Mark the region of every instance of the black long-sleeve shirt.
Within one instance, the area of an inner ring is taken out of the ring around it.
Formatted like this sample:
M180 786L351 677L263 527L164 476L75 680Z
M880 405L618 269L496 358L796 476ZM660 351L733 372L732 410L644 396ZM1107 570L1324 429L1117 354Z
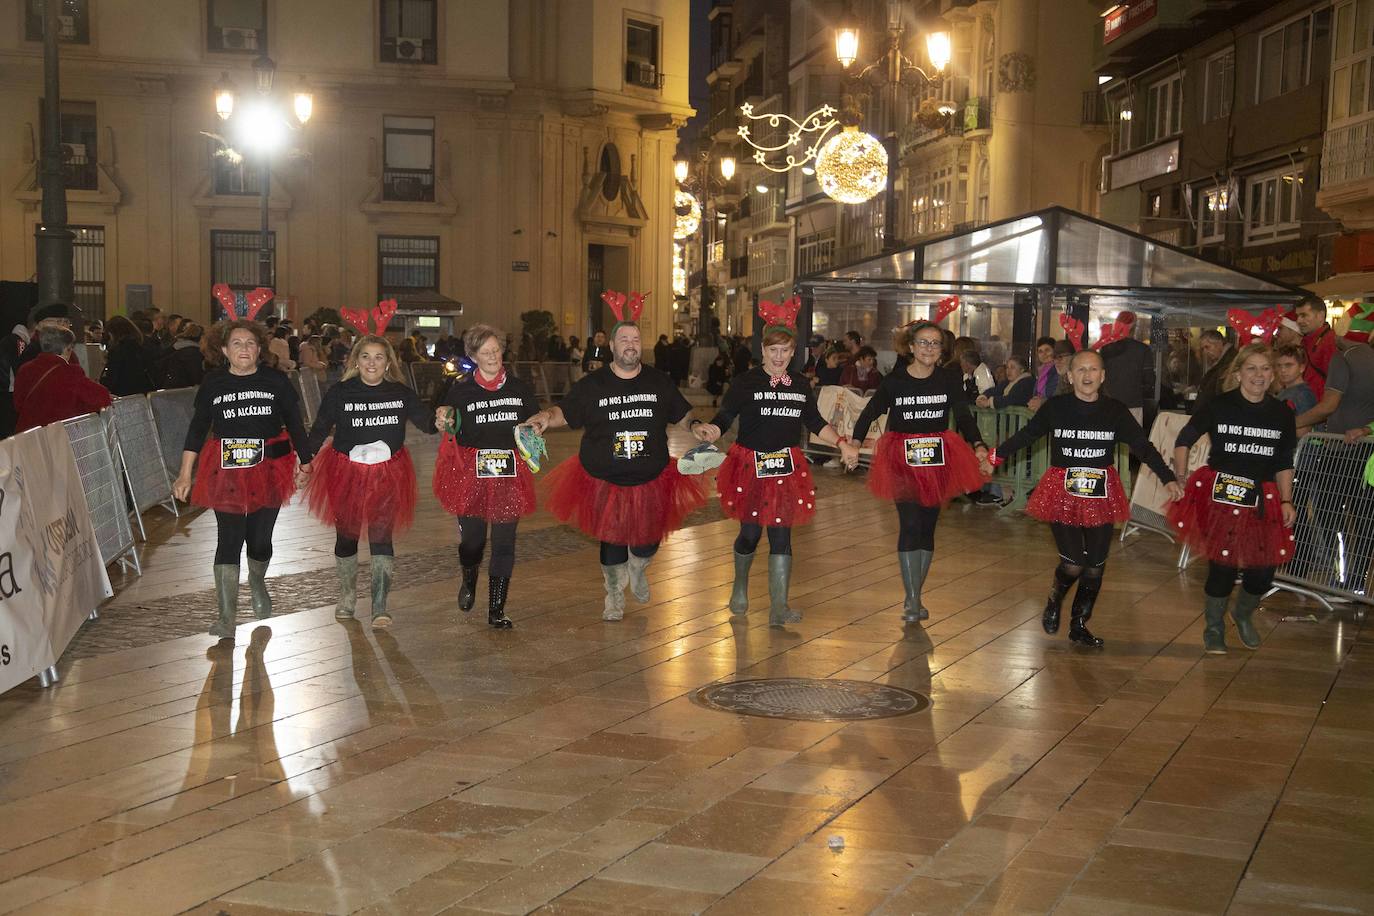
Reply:
M464 447L488 449L512 449L514 441L513 428L539 411L540 407L533 388L526 382L508 373L505 382L500 389L494 391L481 387L471 375L450 387L445 403L456 411L458 422L456 441Z
M767 370L756 368L736 377L711 423L725 432L739 417L740 427L736 442L741 446L762 452L772 452L798 445L803 427L818 435L828 424L819 412L815 395L802 375L789 376L789 381L772 387Z
M432 433L436 431L433 413L414 390L401 383L385 380L374 386L367 384L359 375L330 387L323 399L308 439L311 454L315 454L333 431L333 449L346 455L356 446L379 441L385 442L393 454L405 445L405 424L407 420L423 432Z
M579 460L590 476L621 486L635 486L655 480L668 464L667 426L679 422L691 412L691 406L668 375L643 365L638 375L629 379L621 378L608 366L590 373L574 384L559 406L569 426L584 429L579 451Z
M897 371L885 376L856 421L853 438L857 442L862 442L874 421L885 413L889 414L886 431L906 434L927 434L943 432L950 428L951 417L958 430L971 445L981 444L983 439L969 407L960 376L937 368L928 378L915 378L907 371Z
M1108 468L1114 464L1117 443L1125 443L1165 484L1177 479L1162 457L1150 442L1144 430L1125 406L1114 399L1101 395L1094 401L1084 401L1073 393L1054 396L1046 401L1023 428L996 448L998 458L1008 458L1047 434L1051 434L1050 466L1061 468Z
M286 430L301 462L308 463L314 453L309 447L298 398L287 376L276 369L260 366L252 375L235 375L226 369L207 374L198 388L194 411L184 445L186 451L199 451L212 429L216 438L257 439L268 440Z
M1211 436L1208 466L1219 472L1245 477L1260 482L1272 481L1279 472L1293 468L1297 442L1296 418L1292 409L1275 398L1266 395L1258 404L1247 400L1240 390L1236 389L1218 395L1199 407L1176 438L1176 447L1191 447L1204 433Z

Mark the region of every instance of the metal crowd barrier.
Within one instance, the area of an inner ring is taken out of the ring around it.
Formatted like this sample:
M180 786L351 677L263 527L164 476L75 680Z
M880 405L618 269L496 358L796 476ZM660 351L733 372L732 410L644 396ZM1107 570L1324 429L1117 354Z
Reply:
M550 403L566 394L573 382L569 364L558 361L545 362L531 361L517 361L512 364L512 370L516 376L530 384L534 389L538 398L545 403Z
M314 369L305 369L300 371L299 376L302 400L307 416L307 425L313 424L315 418L317 417L322 399L319 374Z
M1374 489L1365 480L1365 467L1374 454L1374 438L1366 437L1348 445L1340 434L1313 433L1301 438L1295 458L1294 501L1297 514L1293 557L1276 575L1276 587L1314 598L1330 610L1333 601L1374 604L1370 594L1371 559L1374 555Z
M101 414L88 414L63 421L76 461L95 534L106 566L118 560L123 568L130 566L141 576L141 566L135 545L120 474L111 445L113 438L113 413L106 411Z
M417 361L407 365L410 378L411 387L415 390L423 402L430 403L443 385L444 377L444 364L440 362L421 362Z
M167 476L174 481L180 471L184 443L194 411L197 388L160 389L148 395L148 402L156 424L158 441Z
M111 410L114 433L114 448L133 502L133 513L141 539L147 540L141 513L158 505L166 508L176 517L179 513L171 492L171 484L165 465L154 417L146 395L134 395L114 399Z

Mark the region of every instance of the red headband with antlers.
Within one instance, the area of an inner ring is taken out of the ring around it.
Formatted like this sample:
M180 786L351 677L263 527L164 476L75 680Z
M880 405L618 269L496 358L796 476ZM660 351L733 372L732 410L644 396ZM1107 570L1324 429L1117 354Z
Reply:
M276 296L271 288L259 287L247 293L235 293L228 284L220 283L212 286L212 294L231 321L243 318L254 320L263 307Z
M1066 333L1066 338L1073 347L1075 352L1081 351L1085 347L1086 335L1086 326L1082 321L1072 316L1067 310L1059 315L1059 323Z
M941 322L949 315L958 309L960 304L960 296L954 295L939 299L935 304L935 315L930 321L937 323Z
M381 301L370 311L361 309L341 308L340 313L342 318L349 324L364 335L383 335L398 307L397 301L393 298ZM375 325L375 331L370 328L369 320Z
M1256 317L1246 310L1237 308L1228 310L1227 322L1237 332L1241 347L1249 344L1252 340L1259 339L1266 343L1271 341L1282 322L1284 315L1281 307L1271 307Z
M612 337L621 324L636 324L643 310L644 300L652 293L631 292L628 296L624 293L613 290L608 290L603 293L601 298L610 309L617 319L611 330Z
M1113 324L1103 327L1101 336L1092 346L1092 350L1099 350L1104 347L1124 339L1130 336L1133 328L1133 320L1123 321L1119 316Z
M758 313L765 323L765 333L775 330L783 330L796 337L796 318L801 306L801 297L794 296L780 303L764 300L759 302Z

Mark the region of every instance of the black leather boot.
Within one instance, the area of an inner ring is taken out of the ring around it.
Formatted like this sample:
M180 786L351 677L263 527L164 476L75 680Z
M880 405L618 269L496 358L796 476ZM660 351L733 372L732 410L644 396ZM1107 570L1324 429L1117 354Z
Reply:
M1100 588L1100 578L1092 578L1085 577L1080 580L1071 608L1071 621L1069 640L1076 644L1092 648L1101 648L1104 644L1103 640L1095 636L1088 630L1086 623L1091 617Z
M506 577L489 576L489 603L488 622L490 626L500 629L513 629L513 622L505 616L504 611L510 579Z
M1047 634L1054 635L1059 631L1062 611L1062 602L1069 589L1077 579L1064 570L1062 565L1055 570L1053 584L1047 603L1042 615L1042 627Z
M461 572L462 578L458 598L459 609L465 613L470 611L474 607L475 601L475 592L480 567L476 565L470 566L461 566Z

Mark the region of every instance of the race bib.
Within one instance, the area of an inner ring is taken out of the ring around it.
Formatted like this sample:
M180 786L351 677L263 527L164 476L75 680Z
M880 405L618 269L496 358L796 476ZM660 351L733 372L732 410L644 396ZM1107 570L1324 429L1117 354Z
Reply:
M613 443L613 458L619 460L631 460L639 457L647 451L648 431L623 431L616 433Z
M1070 495L1081 498L1102 499L1107 498L1107 470L1098 468L1068 468L1065 474L1065 491Z
M476 475L479 479L502 478L512 478L516 476L515 458L513 450L491 449L478 449L476 457Z
M905 446L905 460L909 467L937 467L945 464L943 439L937 436L933 437L913 438L904 440Z
M1212 492L1213 502L1233 507L1244 508L1257 508L1259 489L1255 480L1234 475L1219 472L1216 476Z
M265 440L261 439L232 438L221 440L221 469L245 469L255 467L264 460L265 452Z
M777 452L755 452L755 465L756 479L790 476L794 471L791 449L785 449Z

